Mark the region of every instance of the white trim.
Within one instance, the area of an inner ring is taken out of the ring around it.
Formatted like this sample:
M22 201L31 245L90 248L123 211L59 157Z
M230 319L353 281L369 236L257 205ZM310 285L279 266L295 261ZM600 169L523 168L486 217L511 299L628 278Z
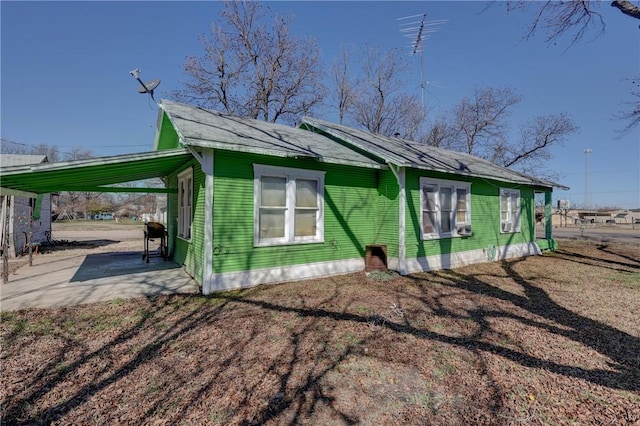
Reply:
M407 261L408 269L408 273L446 269L451 269L473 264L521 257L541 254L541 250L535 242L512 244L504 246L481 249L438 255L410 259ZM489 253L494 250L496 253Z
M205 205L204 228L204 238L203 263L204 267L203 276L203 282L213 274L213 223L214 219L213 215L214 189L214 150L205 150L202 154L202 170L205 174Z
M397 269L402 274L406 274L407 267L406 262L406 168L397 166L390 163L389 165L397 180L399 191L398 201L399 205L398 216L399 221L398 224L398 264Z
M307 264L242 271L212 274L204 280L203 294L208 294L215 291L222 291L256 286L262 284L273 284L285 282L324 277L361 271L365 268L364 259L360 258L342 260L321 262Z
M194 175L192 167L189 167L177 174L178 190L178 219L177 236L186 241L191 241L192 234L191 230L193 219L193 207L194 195L193 187ZM183 211L182 205L183 201L183 193L181 193L181 181L186 181L188 185L190 185L188 192L189 197L187 201L189 201L188 212ZM188 214L188 226L183 217L186 214ZM189 232L188 236L183 235L187 228L188 228Z
M350 259L280 267L222 273L215 273L204 277L202 290L205 295L213 292L252 287L263 284L272 284L358 272L364 270L364 259L360 258ZM407 270L403 275L418 272L461 267L466 265L541 254L541 250L535 242L506 245L505 246L440 255L409 259L405 262ZM399 270L399 258L391 257L387 259L390 270ZM495 250L495 257L490 258L489 250Z
M422 240L431 240L449 238L465 237L471 235L472 208L471 203L471 182L451 180L436 179L427 177L419 177L420 215L419 219L420 223L420 234ZM424 233L424 223L423 206L425 205L423 188L430 185L436 187L434 212L435 214L434 232L430 233ZM450 202L451 204L449 213L450 223L450 232L443 232L441 229L442 221L441 188L449 188L451 191ZM466 190L466 195L465 199L466 207L466 217L464 222L457 222L458 189ZM459 233L458 230L460 226L468 227L469 233Z
M507 188L500 188L499 195L499 209L500 231L501 234L509 234L521 232L521 193L519 189ZM508 206L508 211L509 221L502 221L502 197L507 196ZM515 206L511 205L511 195L517 195Z
M253 164L254 174L254 216L253 225L254 247L263 247L315 243L324 243L324 183L325 171L272 166L257 164ZM284 236L276 238L260 238L261 180L262 176L284 178L286 182L285 192L286 204L284 208L285 220ZM295 201L296 184L298 179L303 180L313 180L317 182L317 204L316 233L312 236L295 237L295 223L294 219L296 210Z

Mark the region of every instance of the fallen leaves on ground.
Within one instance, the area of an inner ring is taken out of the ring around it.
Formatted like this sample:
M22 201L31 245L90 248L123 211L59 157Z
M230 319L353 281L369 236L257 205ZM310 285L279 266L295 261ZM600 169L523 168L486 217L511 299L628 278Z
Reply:
M368 279L364 273L201 296L178 295L128 300L49 310L35 309L1 314L2 424L355 424L554 424L640 424L640 257L635 246L563 241L557 253L382 280Z

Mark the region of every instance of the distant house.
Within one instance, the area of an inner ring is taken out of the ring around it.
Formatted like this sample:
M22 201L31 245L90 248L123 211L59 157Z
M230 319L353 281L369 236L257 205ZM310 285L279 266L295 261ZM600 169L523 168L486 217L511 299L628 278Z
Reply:
M14 257L27 251L29 242L38 243L46 241L51 232L51 194L30 194L17 191L8 191L4 189L0 198L0 205L2 209L0 221L0 247L3 247L4 238L7 238L8 256ZM1 154L0 159L0 167L25 166L48 163L46 155L33 155ZM6 227L4 221L8 221Z
M231 116L170 101L161 102L154 152L76 161L28 170L3 170L3 187L40 192L56 181L57 188L80 187L94 191L108 191L110 184L161 176L166 186L169 255L201 284L203 293L236 288L339 274L374 268L389 268L404 274L535 254L555 246L551 236L551 193L556 184L506 169L473 156L435 148L395 138L389 138L307 117L298 128ZM535 238L535 196L536 192L545 194L545 239ZM148 188L148 192L161 192L158 188Z

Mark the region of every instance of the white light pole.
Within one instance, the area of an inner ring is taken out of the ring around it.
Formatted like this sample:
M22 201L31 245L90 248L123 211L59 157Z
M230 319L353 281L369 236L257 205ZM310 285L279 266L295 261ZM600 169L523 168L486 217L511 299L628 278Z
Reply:
M584 209L591 209L591 201L590 178L590 156L593 150L588 148L583 151L585 155L585 171L584 204Z

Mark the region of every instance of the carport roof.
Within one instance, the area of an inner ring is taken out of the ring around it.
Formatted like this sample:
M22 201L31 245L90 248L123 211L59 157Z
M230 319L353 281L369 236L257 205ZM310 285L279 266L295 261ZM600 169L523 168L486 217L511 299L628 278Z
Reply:
M113 192L132 192L159 193L175 192L176 188L127 188L106 186L122 183L167 176L178 169L193 158L187 149L176 149L69 161L5 167L0 167L0 184L3 195L38 194L62 191Z

